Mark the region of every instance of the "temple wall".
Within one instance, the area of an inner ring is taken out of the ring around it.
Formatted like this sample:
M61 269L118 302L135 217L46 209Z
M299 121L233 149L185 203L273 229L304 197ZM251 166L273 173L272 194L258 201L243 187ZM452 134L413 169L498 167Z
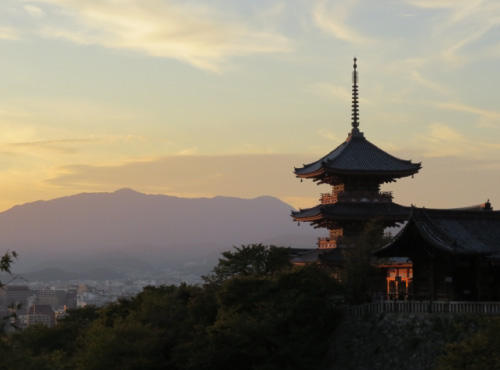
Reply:
M361 369L380 370L391 369L426 370L435 368L437 362L446 344L466 338L477 330L477 318L470 315L465 316L446 314L390 314L386 313L367 317L365 316L358 318L342 318L334 334L327 364L322 370L346 370Z

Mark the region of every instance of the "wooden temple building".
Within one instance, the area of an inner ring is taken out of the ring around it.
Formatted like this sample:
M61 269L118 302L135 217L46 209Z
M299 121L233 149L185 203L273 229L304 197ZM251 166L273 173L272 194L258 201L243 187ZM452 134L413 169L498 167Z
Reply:
M394 226L407 220L412 208L393 203L392 192L380 192L380 186L398 179L416 174L421 169L421 164L396 158L369 142L359 128L358 77L356 57L354 63L352 94L352 129L346 140L328 154L314 162L295 169L294 174L301 179L310 179L320 184L328 184L333 188L331 193L321 194L320 204L312 208L291 212L294 221L311 223L315 228L326 228L330 234L326 237L319 238L316 249L296 256L292 262L299 264L315 261L327 265L341 264L343 260L341 250L346 247L346 241L351 240L360 234L369 220L376 218L381 220L384 228Z
M381 280L377 289L380 297L387 299L440 300L500 300L500 211L493 211L489 202L479 206L459 209L428 209L402 206L393 202L392 193L379 191L382 184L393 182L400 178L415 175L421 168L421 164L394 157L368 141L359 129L358 75L355 57L354 62L352 97L352 129L345 141L325 156L294 171L296 177L330 185L333 192L321 195L320 203L314 207L292 212L293 221L310 223L316 228L326 228L330 234L326 237L319 238L315 249L298 251L291 261L296 264L316 263L329 267L342 267L344 259L342 251L352 246L356 237L360 235L367 223L374 219L380 220L384 229L409 221L392 242L375 253L377 266L381 268L386 277Z
M500 301L500 211L493 211L489 202L482 205L465 209L436 209L412 208L408 223L392 242L374 253L379 258L387 257L391 258L398 257L412 261L413 276L408 287L409 299L421 300L482 301ZM402 281L398 268L394 265L393 269Z

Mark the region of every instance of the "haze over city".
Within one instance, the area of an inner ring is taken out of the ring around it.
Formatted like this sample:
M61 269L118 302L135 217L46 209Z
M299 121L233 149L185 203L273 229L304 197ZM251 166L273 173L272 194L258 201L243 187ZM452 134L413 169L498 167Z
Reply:
M84 0L3 0L0 5L0 127L1 133L0 210L28 202L87 192L111 192L126 186L144 193L194 197L232 196L250 198L265 195L275 196L295 207L308 207L317 204L318 187L294 178L293 168L317 159L342 143L350 129L352 57L358 57L360 104L360 129L372 143L401 158L422 162L423 168L414 178L387 185L398 203L432 207L460 207L491 200L493 207L500 207L499 170L500 162L500 120L496 92L500 81L499 3L495 1L426 0L388 1L261 1L136 0L91 2Z

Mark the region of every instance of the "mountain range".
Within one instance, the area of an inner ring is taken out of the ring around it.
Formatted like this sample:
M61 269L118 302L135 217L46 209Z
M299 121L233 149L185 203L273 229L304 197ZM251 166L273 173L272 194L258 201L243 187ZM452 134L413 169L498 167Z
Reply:
M20 254L14 268L26 272L41 269L65 268L75 272L92 269L111 269L115 271L127 269L146 270L152 268L164 268L177 269L200 266L209 271L222 252L244 244L259 243L298 247L314 247L318 231L306 225L299 227L290 218L291 206L274 197L266 196L250 199L218 196L213 198L184 198L162 195L148 195L129 189L123 189L110 193L86 193L44 201L38 201L17 206L0 213L0 247L2 251L13 250Z

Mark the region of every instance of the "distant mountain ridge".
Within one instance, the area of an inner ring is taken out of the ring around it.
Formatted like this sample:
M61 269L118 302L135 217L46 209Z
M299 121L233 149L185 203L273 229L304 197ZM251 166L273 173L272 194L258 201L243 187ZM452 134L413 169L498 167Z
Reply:
M87 259L94 256L98 259L103 252L112 255L121 253L131 258L142 260L155 266L170 265L180 265L194 261L201 261L208 256L213 256L236 245L272 241L278 244L296 247L313 247L319 231L307 226L298 228L290 217L291 206L274 197L264 196L252 199L245 199L219 196L212 198L184 198L162 195L148 195L129 189L122 189L111 193L85 193L44 201L38 201L17 206L0 213L0 250L16 250L21 256L19 263L28 262L32 264L53 259L76 258Z

